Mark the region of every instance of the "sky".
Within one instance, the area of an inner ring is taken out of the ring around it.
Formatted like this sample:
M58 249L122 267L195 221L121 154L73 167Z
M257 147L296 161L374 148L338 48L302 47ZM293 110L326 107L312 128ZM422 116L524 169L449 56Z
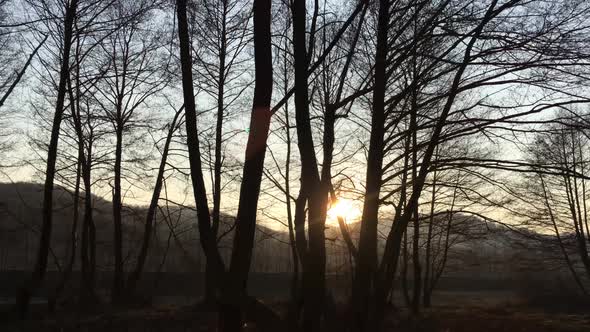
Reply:
M14 149L10 153L10 161L17 166L3 169L2 181L11 181L42 182L44 177L36 171L33 166L21 163L22 160L38 158L26 141L26 136L37 132L36 119L32 117L32 105L40 101L31 87L38 83L34 77L42 72L37 62L28 72L25 81L23 81L2 112L2 125L14 131L13 140ZM235 131L236 135L227 148L227 155L241 161L244 157L245 146L249 117L249 102L238 106L236 115L225 130ZM499 140L492 142L481 140L481 145L487 145L494 151L496 159L513 160L522 160L524 156L520 150L520 146L506 140ZM363 191L362 184L365 176L364 155L363 151L359 151L351 162L339 165L339 170L345 171L353 180L349 187L354 185L359 192ZM190 205L193 201L190 183L187 179L178 178L168 181L168 194L170 199ZM134 189L134 183L127 183L125 189L133 188L123 201L128 204L139 205L147 204L151 195L151 181L149 181ZM222 209L231 214L235 212L238 201L239 181L233 181L229 185L224 196ZM284 205L264 194L258 205L268 213L284 220ZM532 99L538 93L528 90L515 94L510 91L494 93L493 101L511 103L524 96ZM352 127L347 127L346 122L342 119L339 135L339 139L349 135L360 141L367 138L367 134ZM349 200L351 213L357 220L363 203L358 199L358 194L354 193L345 198ZM96 194L108 199L110 195L110 188L104 184L96 189ZM181 98L177 91L168 95L176 106L180 105ZM298 169L294 166L292 175L294 179L292 192L296 194ZM170 117L170 110L161 110L152 110L162 118ZM272 135L269 145L272 150L281 141ZM549 116L553 111L549 110L544 113L535 115L530 118L541 119ZM488 211L492 217L505 218L502 211ZM278 228L283 227L261 215L261 219ZM205 98L197 96L197 105L206 104ZM478 92L483 95L493 92L483 90ZM207 180L208 192L211 192L210 182ZM273 121L274 129L278 126L277 121ZM47 106L47 112L53 112L52 108ZM335 223L335 217L331 215L331 221ZM529 138L520 136L525 141ZM292 158L297 159L297 152ZM267 162L270 156L267 152ZM157 160L151 164L157 165ZM296 144L292 149L296 151ZM275 93L275 98L280 97ZM17 11L17 15L23 14ZM291 135L296 134L292 130ZM208 173L204 176L208 179Z

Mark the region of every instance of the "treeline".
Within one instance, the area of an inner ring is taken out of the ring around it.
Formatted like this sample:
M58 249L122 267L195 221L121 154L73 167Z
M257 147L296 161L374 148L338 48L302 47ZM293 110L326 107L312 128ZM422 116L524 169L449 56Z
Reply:
M113 281L109 300L116 306L132 302L153 243L156 215L171 217L170 205L195 209L199 239L207 264L207 302L218 304L220 330L240 331L246 313L261 324L313 331L334 328L336 307L326 284L328 254L328 208L344 198L363 203L356 229L341 215L334 220L349 257L351 276L346 327L355 331L374 331L383 328L389 297L400 275L414 280L405 295L413 314L429 304L434 281L444 269L457 218L470 215L522 232L524 228L555 234L558 249L576 285L585 294L590 273L590 231L587 218L588 91L590 4L583 0L423 0L327 1L217 0L1 0L0 9L3 65L0 108L15 121L3 122L5 172L26 167L36 170L44 184L38 252L31 277L17 295L17 311L25 318L31 298L44 281L50 253L56 183L72 189L74 211L69 239L71 249L56 294L65 286L77 259L81 267L80 303L91 307L103 301L96 293L96 228L92 195L99 191L112 202ZM284 224L293 264L290 305L286 317L280 317L246 292L258 223ZM125 200L149 201L133 266L125 268ZM30 122L26 146L16 143L14 130ZM236 216L229 228L222 227L222 214ZM230 248L221 240L231 233ZM540 244L548 238L531 235ZM18 106L16 90L25 102Z

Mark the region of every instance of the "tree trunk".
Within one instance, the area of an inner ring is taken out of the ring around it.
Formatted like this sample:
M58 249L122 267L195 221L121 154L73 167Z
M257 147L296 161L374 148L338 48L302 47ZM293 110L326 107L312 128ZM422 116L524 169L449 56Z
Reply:
M92 161L93 130L90 126L87 140L82 128L82 122L80 110L80 99L81 95L80 84L80 63L78 57L75 66L75 76L76 88L74 89L72 85L72 79L68 78L68 91L71 102L71 114L78 143L78 156L81 168L81 175L84 186L85 193L84 200L84 218L82 226L81 247L80 257L81 263L81 284L79 296L79 300L83 305L87 305L95 303L97 299L94 293L93 268L91 272L90 265L91 265L88 254L89 241L91 226L93 227L92 210L91 177ZM87 142L87 150L88 156L84 155L86 154L85 139ZM94 240L91 244L94 245Z
M410 309L412 302L409 292L408 285L408 242L407 233L405 231L403 241L403 249L402 264L401 268L400 273L401 288L406 306Z
M76 247L78 227L79 211L80 185L81 170L83 159L81 156L84 152L79 150L76 172L76 178L73 202L73 215L72 226L70 234L70 253L68 261L60 280L52 293L48 298L48 310L50 313L54 313L60 296L71 276L71 275L75 261L77 247Z
M114 268L113 281L111 293L111 302L116 304L122 302L123 291L124 289L122 237L122 209L121 186L121 167L122 159L123 123L118 123L116 129L116 142L115 157L114 172L113 205L113 212L114 234L113 244L114 250ZM119 121L120 119L120 110L117 111Z
M392 229L389 234L386 242L378 279L376 304L377 312L383 312L383 306L386 301L386 295L392 284L392 276L397 268L401 243L403 235L405 231L418 202L425 180L430 168L432 159L435 149L439 142L440 136L450 111L459 92L459 88L462 77L471 59L471 52L484 27L493 17L501 12L496 10L497 0L493 0L486 12L484 17L479 24L473 31L470 41L466 44L462 62L455 74L444 106L433 130L429 143L426 148L422 158L422 162L416 180L412 185L413 190L403 214L396 216ZM383 316L378 314L374 321L379 326L382 324Z
M299 231L299 239L298 250L307 251L303 260L303 274L302 278L304 303L303 304L303 328L307 331L320 331L325 298L325 265L326 261L325 238L325 221L327 210L328 193L321 183L317 165L309 113L308 80L308 68L309 62L306 43L306 5L305 0L295 0L292 7L295 84L295 102L298 143L301 159L301 178L300 199L297 203L295 214L295 224ZM308 247L302 247L304 234L302 221L305 221L304 209L306 201L308 206Z
M218 294L217 290L219 287L214 269L208 264L205 264L205 294L204 301L206 304L213 305L217 302L217 294Z
M198 135L196 109L194 94L192 67L191 47L189 33L187 15L187 0L176 0L181 69L182 75L183 97L185 108L185 120L191 179L197 212L198 225L201 245L203 248L207 263L213 270L219 282L223 283L221 278L225 279L225 266L217 248L216 237L212 231L210 214L208 205L205 185L202 171L200 145Z
M84 197L84 216L82 228L81 249L81 272L82 276L81 280L80 297L81 303L85 305L94 303L97 299L94 292L95 286L95 268L96 264L95 253L95 229L93 217L92 204L91 172L92 168L92 138L88 143L88 155L86 159L86 164L83 168Z
M216 121L214 163L213 203L212 220L212 233L217 238L220 222L221 184L222 154L224 110L225 77L226 73L226 52L227 44L226 35L227 1L223 0L223 12L221 32L221 39L219 60L217 101L217 112ZM215 303L217 296L216 288L217 288L215 275L213 270L207 264L206 268L205 299L205 303Z
M293 266L290 288L290 301L287 315L288 323L292 331L296 330L300 315L299 278L299 259L295 237L295 230L293 220L293 213L291 203L290 170L292 141L291 139L289 115L289 106L286 102L284 106L285 114L286 155L285 166L285 196L290 248L291 250L291 258ZM284 66L283 71L284 76L283 79L284 84L282 92L286 95L289 89L288 65L286 52L283 61ZM285 38L285 50L287 50L290 42Z
M374 282L377 265L377 232L380 190L381 186L384 138L386 78L388 45L389 13L389 0L380 0L379 4L377 28L377 39L375 59L374 82L370 141L367 164L365 198L361 220L361 226L358 250L359 254L352 297L352 305L355 314L353 329L357 331L372 330L372 320L369 316L370 309L369 307L374 289Z
M434 220L434 212L436 196L436 189L437 173L435 168L433 175L432 194L431 196L430 213L426 243L425 266L423 293L423 304L425 308L431 307L431 293L429 289L430 288L431 268L432 263L431 260L432 240L432 236Z
M412 256L413 270L413 281L412 283L413 289L411 312L415 315L419 313L421 296L421 289L422 283L421 279L420 244L420 229L418 205L416 202L413 212ZM410 132L412 136L412 183L416 183L418 160L417 154L418 146L417 138L418 130L417 118L418 114L417 96L419 87L415 59L415 49L412 49L412 54L413 78L411 93L410 128Z
M201 245L205 254L207 267L212 270L220 289L227 285L228 278L223 261L218 251L216 235L212 231L211 221L202 171L200 147L196 122L197 121L193 82L191 48L187 15L187 0L176 0L177 7L178 29L183 92L183 96L185 107L185 119L189 157L189 163L194 197L197 210L198 225ZM239 330L241 319L239 310L235 310L235 306L224 306L220 315L220 319L227 319L227 324L220 327L226 330Z
M175 113L175 115L170 125L169 129L163 149L156 181L147 213L144 228L143 239L135 268L131 273L128 279L127 286L127 291L129 296L134 296L136 286L141 276L147 257L149 247L152 236L152 232L155 216L156 218L157 209L164 178L164 174L166 170L167 160L169 149L177 124L178 118L182 109Z
M419 250L420 242L419 244L420 234L419 223L418 219L419 219L417 208L414 213L413 230L414 228L412 251L413 273L413 279L412 284L413 288L412 303L412 313L415 315L419 313L421 296L422 291L421 286L422 286L421 275L420 250Z
M78 0L72 0L69 5L66 5L65 11L63 43L63 53L61 61L60 75L58 87L55 111L49 143L46 170L46 177L44 185L44 191L42 211L42 224L40 242L37 257L32 276L24 286L18 291L16 302L16 309L20 318L25 319L28 312L31 297L40 286L44 279L47 267L49 250L52 230L53 191L56 168L57 153L60 129L64 107L66 91L66 85L69 73L71 48L72 44L73 24L77 9L77 4Z
M549 202L549 198L543 178L539 172L539 176L542 188L544 201L546 207L548 211L549 216L555 232L556 238L560 248L565 260L567 266L571 273L574 280L584 295L588 296L588 293L574 266L566 249L562 240L553 211Z
M264 161L270 125L271 113L270 107L273 83L272 68L271 35L270 29L271 23L271 0L253 0L255 81L254 94L250 123L250 128L246 150L237 216L231 262L229 271L230 277L230 283L223 294L225 309L221 316L226 319L222 331L239 331L241 327L241 318L242 304L246 299L246 288L252 256L256 226L257 207L264 166Z

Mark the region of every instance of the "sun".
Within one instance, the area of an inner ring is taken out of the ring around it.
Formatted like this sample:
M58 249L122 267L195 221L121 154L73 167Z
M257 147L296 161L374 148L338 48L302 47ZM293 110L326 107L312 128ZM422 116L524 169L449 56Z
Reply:
M339 199L336 203L329 207L328 213L328 217L337 224L337 218L342 217L347 223L355 221L361 214L359 208L355 206L354 201L346 199Z

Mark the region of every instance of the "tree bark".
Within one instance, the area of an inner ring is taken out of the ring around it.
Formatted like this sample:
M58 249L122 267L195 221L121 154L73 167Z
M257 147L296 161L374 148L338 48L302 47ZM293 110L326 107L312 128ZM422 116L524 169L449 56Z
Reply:
M33 273L31 277L18 293L16 301L16 309L20 318L25 319L28 312L31 297L40 286L45 276L48 260L48 254L50 245L53 221L53 191L56 168L57 152L60 128L63 114L66 91L66 85L69 73L70 63L70 55L72 43L73 29L73 23L76 16L78 0L72 0L68 5L66 4L65 12L63 42L63 52L61 63L55 111L48 149L47 163L46 167L42 211L42 224L40 242L36 261Z
M377 267L377 232L380 190L381 186L384 138L385 108L385 101L388 42L388 36L390 15L389 10L391 3L387 0L379 0L377 31L377 39L375 59L374 82L370 142L368 154L366 181L365 198L361 220L361 226L358 250L359 254L352 297L352 306L354 310L354 324L353 328L357 331L363 331L372 329L372 320L369 316L372 293L374 289L373 284Z
M419 313L421 296L421 288L422 284L421 277L420 246L420 229L418 203L414 205L413 217L412 252L413 274L413 281L412 283L413 289L411 312L415 315ZM419 90L418 77L415 55L416 52L415 47L412 51L412 59L411 59L413 75L411 94L410 127L410 131L412 138L412 183L415 183L417 174L418 159L417 155L418 145L417 139L418 129L417 119L418 113L418 88Z
M215 133L214 171L213 196L212 230L214 236L217 236L220 223L221 186L221 184L223 129L224 114L225 108L224 104L225 88L226 62L227 42L226 38L227 12L227 0L223 0L223 13L221 25L221 39L219 59L217 103L216 128ZM216 298L216 278L213 270L207 264L206 269L205 303L213 303Z
M91 178L92 166L92 137L88 141L86 164L83 168L84 198L84 216L82 228L81 249L81 274L82 272L80 295L80 301L84 304L91 304L96 302L97 298L94 290L95 286L96 256L95 257L96 247L96 235L95 226L93 218Z
M70 253L67 264L56 287L53 292L48 298L48 310L50 313L54 313L60 296L71 276L73 268L75 262L76 252L79 212L80 185L81 171L83 159L79 156L83 155L83 151L78 151L78 159L76 169L76 179L73 200L73 215L72 226L70 234Z
M299 274L300 276L299 266L300 262L297 247L295 236L295 226L293 220L293 213L291 204L292 198L291 199L290 173L292 141L291 138L289 114L289 104L285 103L284 107L285 115L286 154L285 165L285 196L290 248L291 250L291 258L293 266L290 288L290 301L287 316L288 323L291 331L296 331L300 315L300 293ZM287 53L285 52L283 60L283 92L286 96L289 90L288 81L289 83ZM285 37L285 50L288 50L289 44L289 40Z
M177 126L177 122L183 108L177 111L173 119L169 125L169 129L163 149L157 176L156 181L147 213L144 227L143 238L136 265L134 269L129 276L126 289L129 296L134 296L136 287L144 267L153 232L152 230L157 211L158 204L163 184L170 144Z
M113 203L113 212L114 234L113 244L114 252L114 268L113 281L111 293L111 302L116 304L122 301L124 287L122 237L122 208L121 185L122 144L123 138L123 124L118 122L116 129L116 142L115 155L114 172ZM121 117L121 111L119 106L117 112L119 120Z
M185 119L190 170L194 196L197 212L198 225L200 237L200 241L208 264L213 270L219 282L224 282L219 278L225 278L225 267L217 248L216 237L212 232L211 221L202 169L201 154L197 128L197 121L193 82L191 48L190 44L187 14L187 0L176 0L178 24L178 28L183 94L183 98L185 106Z
M302 282L303 288L303 328L307 331L319 331L324 308L325 294L325 268L326 260L325 237L325 221L327 210L328 193L321 184L313 141L309 110L308 83L308 70L309 60L306 48L306 5L305 0L295 0L292 7L295 84L295 98L296 120L298 143L301 159L301 179L300 196L296 205L295 222L298 233L298 249L302 258L303 268ZM304 240L305 202L308 206L308 242L304 248ZM301 251L305 252L302 256Z
M239 331L241 327L242 302L247 301L246 288L252 256L256 226L257 207L264 166L264 162L271 117L270 106L273 86L271 40L271 0L253 0L255 82L253 104L250 121L250 129L247 142L235 231L231 262L229 270L230 278L230 283L223 295L230 301L224 300L226 307L221 316L224 321L222 331Z
M433 230L434 216L435 195L436 187L436 172L435 170L432 189L431 204L430 211L430 215L427 233L426 243L425 264L424 283L423 304L425 308L430 307L431 303L431 299L430 292L428 291L431 275L430 277L431 257L432 235Z

